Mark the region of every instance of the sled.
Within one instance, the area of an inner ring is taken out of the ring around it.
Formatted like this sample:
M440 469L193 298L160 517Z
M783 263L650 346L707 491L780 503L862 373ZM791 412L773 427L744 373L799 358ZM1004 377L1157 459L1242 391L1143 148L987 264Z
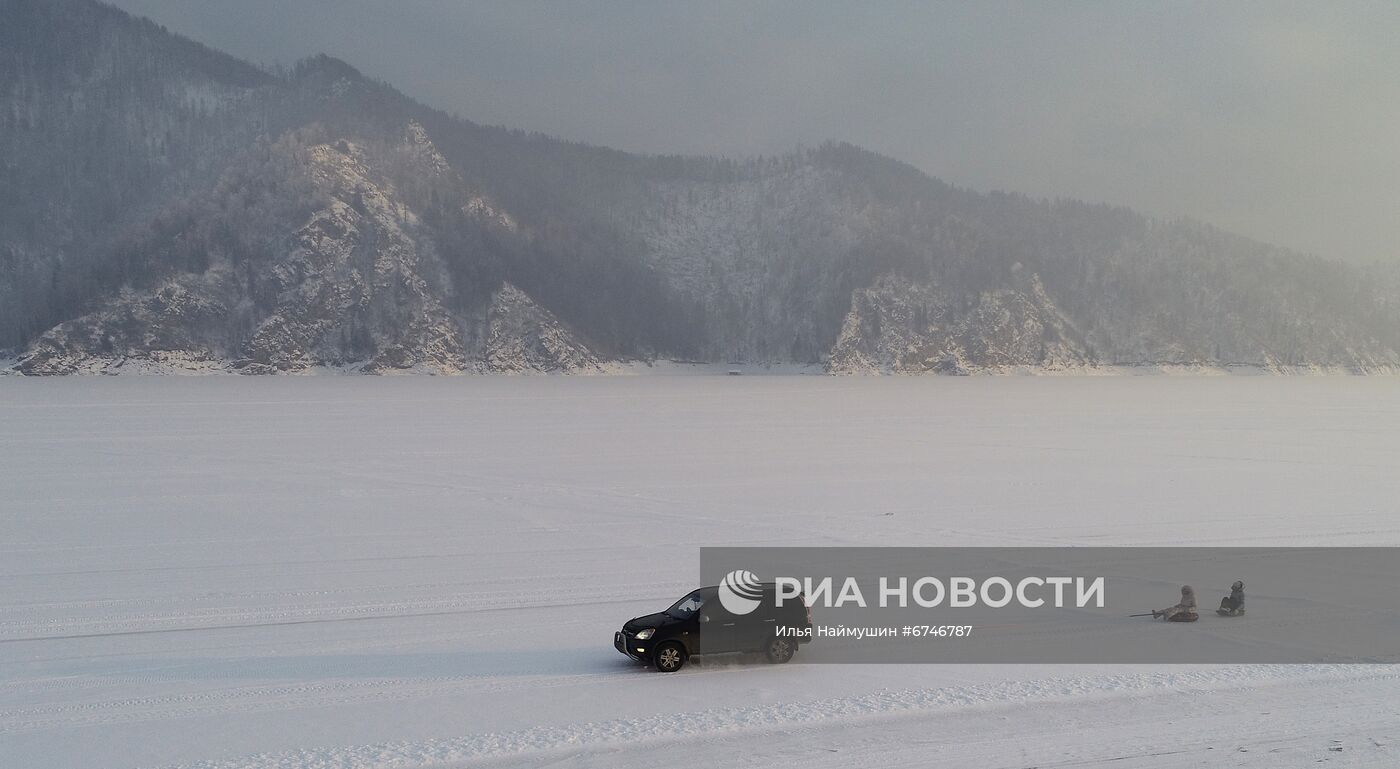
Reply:
M1244 608L1234 609L1217 608L1217 614L1221 616L1233 617L1242 616L1246 613Z
M1172 622L1193 622L1197 621L1199 617L1196 612L1181 612L1179 613L1167 618L1167 621Z

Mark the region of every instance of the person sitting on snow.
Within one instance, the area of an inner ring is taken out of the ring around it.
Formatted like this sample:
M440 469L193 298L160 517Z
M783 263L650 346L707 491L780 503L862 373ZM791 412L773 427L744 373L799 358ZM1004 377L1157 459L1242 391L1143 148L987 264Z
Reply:
M1196 610L1197 604L1193 588L1188 585L1181 587L1181 599L1178 604L1168 608L1151 612L1154 618L1162 618L1167 621L1178 622L1192 622L1198 619Z
M1238 580L1233 583L1230 595L1222 598L1218 612L1219 613L1226 616L1239 616L1244 614L1244 586L1243 582Z

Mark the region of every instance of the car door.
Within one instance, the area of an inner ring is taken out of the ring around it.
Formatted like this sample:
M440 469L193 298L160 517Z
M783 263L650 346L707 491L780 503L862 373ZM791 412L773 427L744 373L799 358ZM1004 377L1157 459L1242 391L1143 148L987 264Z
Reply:
M718 602L711 596L706 596L703 591L697 591L678 602L673 608L675 614L668 614L674 619L668 627L665 638L673 638L682 642L690 654L701 653L702 642L699 631L702 620L704 606L710 601Z
M766 648L770 640L775 636L778 624L778 610L775 604L775 597L773 591L765 591L759 605L756 610L738 619L735 626L734 643L737 651L758 651Z
M718 598L711 598L705 602L699 613L699 636L701 653L723 653L737 651L738 622L736 617L724 609Z

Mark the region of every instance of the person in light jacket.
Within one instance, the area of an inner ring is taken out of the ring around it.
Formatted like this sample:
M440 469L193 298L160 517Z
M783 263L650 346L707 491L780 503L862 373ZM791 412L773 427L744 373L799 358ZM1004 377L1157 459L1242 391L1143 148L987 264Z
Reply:
M1175 622L1190 622L1198 620L1197 610L1197 604L1193 589L1189 584L1181 587L1181 599L1179 603L1171 607L1153 612L1153 617Z

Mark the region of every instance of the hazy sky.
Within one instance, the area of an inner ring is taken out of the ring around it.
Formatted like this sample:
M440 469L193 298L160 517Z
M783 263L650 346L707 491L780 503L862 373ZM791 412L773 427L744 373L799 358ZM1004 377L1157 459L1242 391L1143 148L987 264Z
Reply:
M255 62L288 62L318 52L333 54L417 98L475 121L508 125L630 150L741 155L774 153L832 138L846 140L906 161L933 175L966 186L1119 203L1162 216L1189 215L1277 244L1358 261L1400 257L1400 3L1260 2L931 3L719 0L612 2L504 0L116 0L117 5Z

